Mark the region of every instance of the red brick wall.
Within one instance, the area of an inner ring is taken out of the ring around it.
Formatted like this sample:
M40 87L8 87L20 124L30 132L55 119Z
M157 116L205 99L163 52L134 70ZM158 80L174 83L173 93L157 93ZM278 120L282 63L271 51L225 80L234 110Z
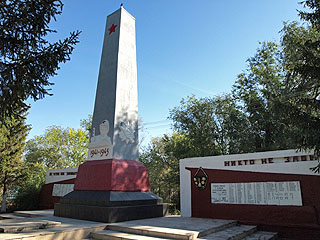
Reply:
M244 223L259 225L263 228L269 225L268 230L272 230L272 226L280 227L286 228L290 227L301 228L310 228L316 231L320 231L319 219L320 213L320 176L304 175L267 173L209 169L204 169L208 176L208 182L204 190L197 189L191 178L191 195L192 217L231 219L238 220ZM281 206L259 205L237 204L211 204L211 183L234 183L257 182L267 182L269 181L300 181L300 185L302 194L302 200L303 206ZM193 168L188 168L191 172L192 178L198 169Z

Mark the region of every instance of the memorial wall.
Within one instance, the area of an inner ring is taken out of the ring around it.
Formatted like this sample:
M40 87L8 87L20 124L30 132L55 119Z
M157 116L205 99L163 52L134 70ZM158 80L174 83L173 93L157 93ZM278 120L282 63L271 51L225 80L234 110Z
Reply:
M185 217L228 219L238 220L241 224L258 225L260 230L277 232L290 239L298 238L303 240L306 235L319 238L320 232L320 194L318 190L320 183L320 175L310 170L319 163L312 150L308 152L294 150L287 150L216 156L189 158L180 160L180 171L181 215Z

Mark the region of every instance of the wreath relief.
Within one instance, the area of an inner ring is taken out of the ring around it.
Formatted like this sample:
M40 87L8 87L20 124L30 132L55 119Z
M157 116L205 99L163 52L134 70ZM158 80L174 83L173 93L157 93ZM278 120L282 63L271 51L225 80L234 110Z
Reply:
M208 176L202 167L200 167L195 174L193 178L195 184L197 188L197 189L201 190L205 189L208 179Z

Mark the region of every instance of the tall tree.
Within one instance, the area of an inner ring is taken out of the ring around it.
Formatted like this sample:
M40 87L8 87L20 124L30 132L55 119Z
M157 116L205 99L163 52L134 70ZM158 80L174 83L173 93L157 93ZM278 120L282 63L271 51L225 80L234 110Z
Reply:
M242 112L240 107L238 107L235 100L231 94L209 98L202 98L198 99L193 96L186 99L182 99L179 106L170 111L170 117L173 121L175 130L185 135L191 143L192 151L195 156L203 156L227 154L236 153L249 152L253 151L250 131L251 131L247 115Z
M87 154L87 146L91 123L89 114L88 119L81 119L81 128L77 129L56 127L55 126L48 128L44 134L33 138L28 141L26 147L24 163L24 172L25 178L24 182L15 188L16 190L15 198L12 204L12 208L20 210L30 210L39 208L39 200L41 188L45 181L46 171L50 168L57 168L78 167L79 164L86 160Z
M282 34L281 45L283 49L284 61L284 66L286 69L286 87L282 93L282 103L281 105L283 113L287 115L290 123L296 125L298 130L295 136L299 147L305 149L314 149L319 156L320 152L320 50L320 2L316 0L303 1L305 6L310 8L308 12L300 11L299 13L302 20L304 20L304 24L298 24L297 22L287 23L282 30ZM320 171L319 166L315 170Z
M14 115L16 118L22 116L20 110L24 111L27 107L25 100L29 98L37 100L49 95L49 88L53 83L49 81L50 77L54 76L59 68L59 64L68 61L76 43L78 42L79 31L73 32L65 39L50 44L45 37L50 33L56 32L48 27L52 19L56 21L56 15L61 14L63 3L59 0L0 0L0 105L1 106L0 117L5 125L3 120Z
M218 130L219 138L218 145L222 154L226 154L245 153L254 151L254 141L252 137L252 131L248 117L237 104L237 102L234 97L230 94L226 95L218 96L213 99L213 103L215 111L213 117L218 126Z
M73 32L66 39L51 43L46 40L47 35L56 31L48 27L52 19L55 20L57 15L61 14L63 3L59 0L0 0L0 107L0 130L1 134L0 145L0 175L4 199L8 189L17 183L25 174L21 172L25 167L21 160L21 156L24 146L27 126L24 123L25 114L29 107L24 101L30 98L36 101L50 94L49 88L53 83L48 79L56 74L60 64L69 60L75 44L78 42L79 31Z
M277 44L272 42L264 42L253 57L248 59L248 67L245 72L239 74L236 82L233 87L233 93L243 111L248 117L250 125L250 130L252 137L252 142L254 147L253 151L261 151L285 149L296 147L291 134L295 130L294 126L290 126L286 119L278 110L279 98L284 87L285 72L282 63L282 54L281 50Z
M1 212L6 212L6 202L8 191L15 189L22 182L26 175L25 168L22 158L23 152L24 152L26 135L27 135L29 127L25 123L25 121L21 118L6 117L8 118L5 119L6 123L5 125L1 120L0 131L0 181L2 201L1 206Z
M170 114L169 118L174 121L174 126L175 130L187 136L191 143L191 145L194 149L194 152L197 152L198 156L218 155L222 153L218 145L219 140L218 127L217 123L213 117L214 113L214 107L210 98L204 98L198 99L194 96L188 98L180 100L180 105L170 110Z

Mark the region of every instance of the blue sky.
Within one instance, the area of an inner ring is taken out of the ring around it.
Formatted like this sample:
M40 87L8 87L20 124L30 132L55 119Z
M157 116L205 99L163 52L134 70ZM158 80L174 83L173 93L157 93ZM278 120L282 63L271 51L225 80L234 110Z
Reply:
M26 122L33 126L28 138L43 134L46 128L53 125L78 128L80 123L80 119L86 118L93 110L106 18L111 13L120 8L120 3L124 2L124 8L136 18L139 109L139 116L145 124L145 130L142 134L145 139L143 143L147 144L151 137L155 137L170 132L169 109L179 105L180 100L193 94L199 97L213 96L229 92L238 74L246 69L246 59L254 54L259 45L258 41L279 41L279 32L283 25L283 21L298 20L296 9L302 8L296 0L231 0L227 1L209 0L125 0L121 1L115 0L65 0L63 12L51 25L58 33L48 36L50 40L64 39L72 30L81 30L80 42L77 46L69 62L62 65L57 75L50 80L56 84L52 88L53 96L47 97L36 102L28 101L32 105Z

